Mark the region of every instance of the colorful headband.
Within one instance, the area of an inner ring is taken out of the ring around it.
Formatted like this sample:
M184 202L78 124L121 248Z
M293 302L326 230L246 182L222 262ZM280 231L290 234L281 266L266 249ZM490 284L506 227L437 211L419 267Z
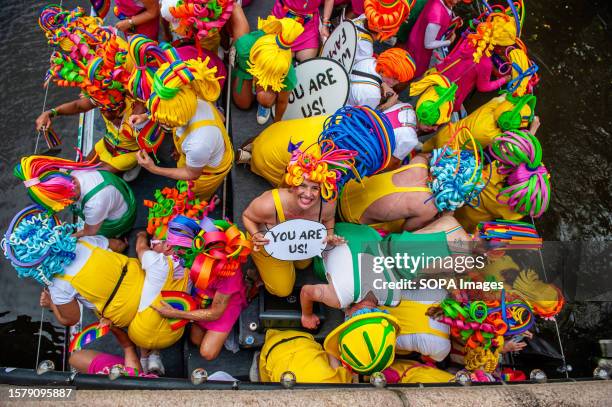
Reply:
M179 21L175 31L182 36L193 39L197 42L207 37L212 33L216 32L225 25L231 16L234 6L234 0L178 0L175 6L169 8L171 15Z
M303 151L297 146L290 143L288 150L292 155L284 178L286 183L291 186L299 186L306 180L321 184L321 195L324 200L329 201L334 201L338 195L338 191L344 177L349 171L354 169L355 159L357 155L356 151L337 149L332 140L323 140L318 145L322 153L308 151L312 146Z

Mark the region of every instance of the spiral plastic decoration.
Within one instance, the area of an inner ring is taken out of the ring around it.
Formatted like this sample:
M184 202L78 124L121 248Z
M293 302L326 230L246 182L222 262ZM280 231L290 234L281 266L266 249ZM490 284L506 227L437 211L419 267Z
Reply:
M512 294L516 295L528 302L536 315L548 319L553 317L560 312L564 305L565 301L564 297L560 290L555 285L546 283L539 279L538 274L533 270L528 269L521 272L513 284Z
M194 219L199 219L206 216L210 211L214 210L215 206L214 202L209 203L205 201L201 201L191 192L190 185L191 181L177 181L175 189L168 187L156 190L154 194L156 201L145 200L144 205L149 208L147 223L147 232L158 239L162 239L166 238L168 230L168 224L176 215L182 215L187 218Z
M222 28L231 16L234 6L234 0L178 0L176 6L170 7L169 10L173 17L178 20L178 26L175 31L182 36L193 39L198 41L206 37Z
M479 63L483 55L490 57L494 47L498 45L503 46L509 46L515 43L518 30L512 21L511 17L502 13L490 13L487 17L485 21L480 23L476 28L476 32L467 35L467 39L473 44L476 50L473 55L473 59L475 63Z
M169 224L168 237L168 243L174 246L185 267L190 269L190 278L196 288L203 291L214 279L230 277L240 270L241 264L245 262L252 249L252 243L236 225L224 220L217 220L203 219L199 222L179 215L172 219Z
M162 63L166 62L166 57L163 51L156 42L143 35L135 35L130 37L129 44L129 54L135 63L135 68L128 82L128 88L134 97L144 102L149 98L152 91L153 78L156 70Z
M392 0L388 3L380 0L365 0L364 5L364 12L367 19L369 29L373 30L377 33L375 36L378 41L383 41L395 35L399 29L401 24L408 19L411 7L408 1L404 0Z
M546 168L542 163L542 153L541 146L537 138L526 131L516 130L506 132L496 137L491 146L491 154L499 164L497 171L502 175L506 175L506 187L501 190L497 197L498 202L506 204L515 211L523 215L529 215L533 217L540 217L548 208L550 201L550 176Z
M284 179L287 184L291 186L300 186L306 180L321 184L321 196L326 201L336 201L339 189L345 180L347 175L354 167L357 152L348 150L342 150L337 148L331 140L324 140L319 143L321 154L301 150L297 147L290 145L289 149L292 154Z
M18 213L12 220L2 242L2 246L5 256L11 263L17 272L19 278L31 277L40 283L46 285L50 285L54 275L63 274L65 266L69 265L75 258L76 243L77 239L71 236L76 230L77 225L67 224L61 225L57 218L46 214L44 209L36 205L27 207Z
M357 152L354 166L356 173L346 173L347 181L352 178L358 179L378 173L385 169L390 162L395 145L395 139L392 125L384 114L367 106L346 106L339 109L324 122L323 130L319 138L320 145L326 140L331 140L337 149Z
M485 187L485 183L482 179L482 162L477 151L463 150L456 151L446 147L433 150L430 162L430 170L431 178L428 182L428 185L432 191L434 202L439 211L453 211L465 204L470 204Z

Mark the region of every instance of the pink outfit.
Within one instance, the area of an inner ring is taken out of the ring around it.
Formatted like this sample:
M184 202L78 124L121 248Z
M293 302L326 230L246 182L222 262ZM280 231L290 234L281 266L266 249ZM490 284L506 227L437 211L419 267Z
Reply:
M217 321L197 321L196 323L204 330L210 330L218 332L229 332L238 318L241 312L247 304L246 297L246 288L243 281L243 276L241 272L237 272L234 276L225 278L217 278L203 291L197 290L198 296L202 298L208 305L212 304L213 298L217 292L227 295L231 295L228 305L222 316Z
M121 14L125 18L129 18L141 13L145 10L143 3L137 0L115 0L116 11L120 13L116 16L121 19ZM135 33L144 35L151 39L156 41L158 39L159 25L159 18L155 18L144 24L138 24L135 29Z
M480 92L489 92L498 89L505 83L505 79L490 80L493 69L493 64L491 58L483 55L477 65L473 60L473 54L475 50L470 41L463 39L451 52L445 59L436 66L437 71L441 73L451 81L456 83L458 87L455 97L454 111L460 111L462 103L475 87Z
M110 370L114 365L119 364L124 365L124 358L115 355L104 353L100 353L93 359L88 368L88 374L109 374Z
M409 51L415 62L416 69L414 77L416 78L420 76L429 68L429 64L433 53L433 49L426 49L424 44L426 27L430 24L436 24L440 26L440 30L435 40L440 40L449 27L452 20L447 8L442 2L442 0L429 0L423 9L412 29L407 43L405 44L405 48Z
M364 1L366 0L334 0L334 5L335 7L340 5L347 4L351 3L351 9L356 16L360 16L360 15L364 14Z
M291 48L292 52L296 52L305 49L319 48L319 10L322 0L276 0L272 12L275 17L280 18L288 17L297 19L304 27L304 32L296 39Z
M191 59L197 59L199 56L203 61L206 57L210 57L208 67L217 67L217 73L215 76L219 77L223 77L219 82L222 89L223 89L227 75L227 70L225 65L221 59L214 53L206 49L201 49L201 55L198 54L198 50L195 46L189 45L184 45L176 48L177 52L182 60L185 61Z

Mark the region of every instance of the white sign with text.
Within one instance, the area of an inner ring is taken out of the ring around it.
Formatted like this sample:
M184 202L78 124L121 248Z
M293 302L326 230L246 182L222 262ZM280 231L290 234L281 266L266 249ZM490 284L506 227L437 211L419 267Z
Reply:
M344 106L348 97L349 85L349 78L343 67L336 61L324 58L314 58L306 61L296 67L296 72L298 83L289 96L289 103L282 120L298 119L322 115L329 115Z
M329 58L338 62L342 65L346 72L350 72L351 71L355 56L357 47L357 31L353 22L349 20L345 20L332 32L330 36L323 45L321 53L321 57Z
M294 219L276 225L265 233L265 237L269 242L265 247L266 252L275 259L292 261L309 259L321 255L326 246L325 239L327 235L326 229L324 225L318 222L302 219Z

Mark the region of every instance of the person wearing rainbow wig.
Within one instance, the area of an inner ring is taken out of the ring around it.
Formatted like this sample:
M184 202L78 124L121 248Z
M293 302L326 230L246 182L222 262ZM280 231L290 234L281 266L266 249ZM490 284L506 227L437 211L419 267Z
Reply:
M398 95L391 89L397 85L405 85L413 78L415 66L412 58L408 52L400 48L391 48L384 51L377 57L365 58L354 64L349 76L350 86L347 104L352 106L365 105L383 110L397 103Z
M479 196L479 205L461 207L456 213L456 217L466 230L473 232L479 223L496 219L519 220L525 216L540 217L548 208L551 195L549 173L542 161L542 153L541 146L537 138L527 131L516 130L503 133L494 138L489 151L493 161L483 169L483 178L488 180L485 188Z
M233 161L233 149L222 118L216 107L212 104L220 95L220 85L216 67L209 67L209 58L182 61L175 48L163 43L161 49L156 43L141 36L133 36L130 40L130 54L138 55L137 64L138 68L130 80L135 92L141 100L145 100L149 114L135 115L129 120L134 124L142 123L148 118L157 123L167 131L173 131L173 141L178 156L176 168L159 167L150 157L144 148L137 153L138 163L151 173L177 180L194 181L193 192L201 200L209 200L221 184L231 168ZM159 66L149 63L148 56L156 60Z
M522 96L514 96L506 92L499 96L495 97L462 119L443 128L433 137L423 144L423 151L428 152L435 148L441 148L449 142L457 132L466 128L482 147L487 147L497 135L506 131L519 130L526 130L535 135L541 124L539 117L535 115L536 95L526 94ZM460 134L457 140L461 144L466 141Z
M129 338L136 346L147 349L162 349L172 345L182 337L184 327L173 329L168 321L148 306L149 303L159 304L162 294L150 295L150 286L159 282L147 278L148 270L142 268L139 260L117 253L126 249L126 244L122 241L101 236L87 236L78 238L73 235L77 225L60 224L58 220L47 215L41 207L31 206L19 212L11 223L3 244L4 255L10 260L20 278L31 277L46 288L41 295L41 305L50 308L59 323L65 326L71 326L79 322L81 315L80 304L95 313L103 324L127 330ZM174 273L168 272L161 290L172 291L183 291L187 288L188 272L175 279Z
M57 213L69 206L84 222L84 227L75 234L76 237L102 235L108 237L118 237L130 232L136 217L135 199L131 189L124 180L107 171L99 170L99 165L94 164L90 161L79 162L53 157L32 155L21 159L20 163L14 168L14 175L23 182L29 196L34 202L42 206L52 213Z
M450 26L454 15L452 10L460 0L429 0L421 12L409 35L408 41L404 44L404 48L409 50L415 61L416 66L415 73L415 77L421 76L429 68L433 50L443 47L447 47L454 41L455 37L454 31L449 38L444 38L446 32Z
M409 2L405 0L398 0L387 2L379 0L362 0L361 7L352 10L359 16L352 20L357 30L358 39L354 62L355 63L367 58L371 58L374 53L373 45L374 41L382 42L388 40L396 34L401 24L409 15L411 11Z
M241 109L249 109L253 103L254 95L259 105L257 119L260 124L265 124L269 117L271 107L275 105L274 121L280 121L287 107L290 92L294 89L297 83L297 79L293 65L291 45L304 30L302 25L294 19L270 17L258 20L258 30L242 36L234 44L236 52L234 77L232 85L232 98L237 107Z
M160 10L165 40L174 44L193 44L199 50L205 50L217 54L222 41L222 36L225 32L234 41L249 32L249 24L240 3L233 0L160 0Z
M456 45L447 57L433 68L433 72L438 72L445 75L448 79L457 84L457 90L453 110L458 112L467 96L476 88L480 92L490 92L500 88L512 79L512 75L508 74L496 80L490 80L493 70L492 53L503 54L506 48L515 44L516 40L516 26L512 17L499 13L495 13L488 16L486 21L480 23L476 28L476 32L469 34Z
M335 212L337 195L346 175L354 165L354 152L336 149L331 141L320 144L314 144L303 150L301 145L290 145L291 160L287 168L284 179L286 187L266 191L252 201L242 214L242 220L251 240L255 246L251 255L268 292L276 296L285 297L292 292L295 281L295 268L304 269L311 263L311 259L292 262L275 259L266 253L265 246L270 242L264 236L266 230L289 219L306 219L322 223L327 229L326 243L330 245L340 244L343 240L334 235Z

